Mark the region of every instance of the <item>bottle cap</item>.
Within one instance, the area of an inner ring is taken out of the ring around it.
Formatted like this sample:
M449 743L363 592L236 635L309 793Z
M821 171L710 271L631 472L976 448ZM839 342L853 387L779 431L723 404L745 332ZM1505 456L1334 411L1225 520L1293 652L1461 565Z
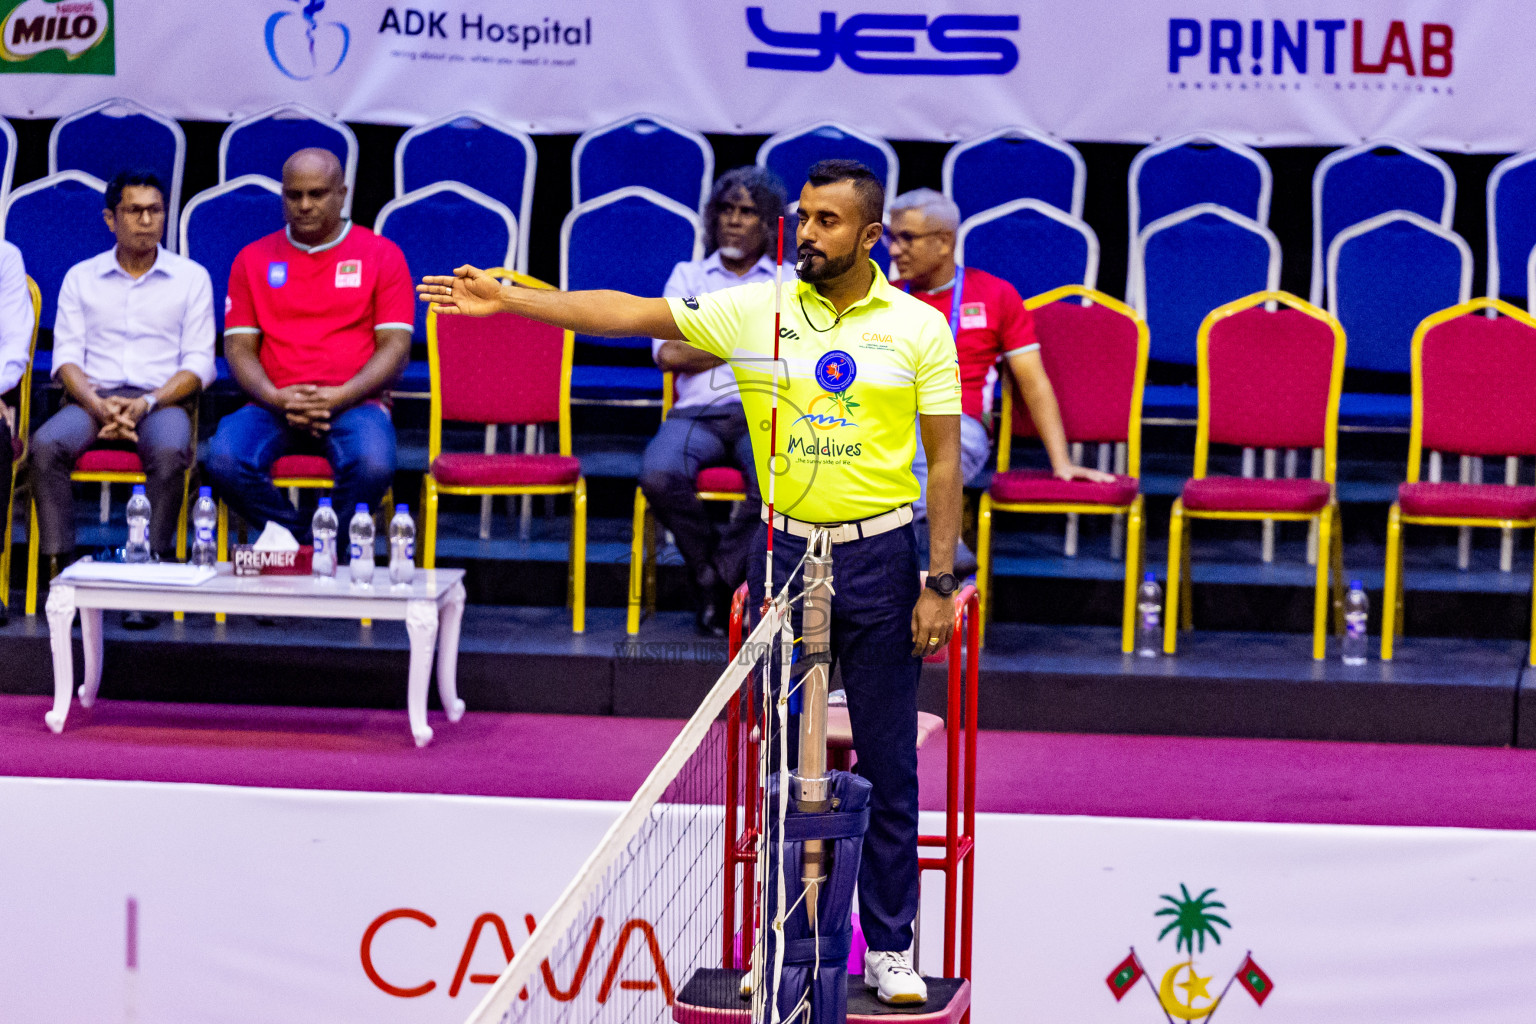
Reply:
M211 486L199 486L198 498L211 498Z
M1144 582L1156 582L1155 574L1151 572L1147 572L1144 576Z
M1350 585L1350 589L1355 590L1364 590L1361 580L1351 580Z
M395 514L396 516L403 515L409 515L409 509L407 504L397 504Z
M332 507L332 499L328 496L323 496L318 499L318 505L322 507Z
M359 513L368 514L368 507L366 503L360 502L355 505L355 513Z
M139 484L135 484L132 488L132 495L145 495L145 485Z

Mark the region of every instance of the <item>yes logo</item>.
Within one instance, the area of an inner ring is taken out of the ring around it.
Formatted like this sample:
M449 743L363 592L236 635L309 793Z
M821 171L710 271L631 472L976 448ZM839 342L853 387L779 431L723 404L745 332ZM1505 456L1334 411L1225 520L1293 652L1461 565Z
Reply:
M0 72L113 74L115 70L112 37L112 8L110 0L0 0L0 60Z
M339 69L346 57L350 46L350 29L339 21L321 21L319 16L326 6L326 0L289 0L298 5L298 9L278 10L267 19L264 32L267 51L274 65L286 76L294 80L303 81L332 74Z
M747 24L757 40L778 52L748 51L747 67L773 70L818 72L830 69L839 56L850 69L865 74L904 75L1003 75L1015 69L1020 56L1013 41L998 34L1019 31L1019 17L1012 15L943 14L930 19L926 14L860 13L848 16L839 28L836 12L821 11L816 31L787 31L768 27L762 6L746 8ZM888 54L915 54L921 37L938 56L893 57Z

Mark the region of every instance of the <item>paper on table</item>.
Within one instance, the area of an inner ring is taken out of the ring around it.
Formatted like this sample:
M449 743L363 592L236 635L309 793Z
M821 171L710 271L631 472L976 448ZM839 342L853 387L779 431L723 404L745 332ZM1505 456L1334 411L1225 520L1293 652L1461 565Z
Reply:
M215 577L216 571L213 567L176 563L131 563L80 561L68 566L56 579L68 583L111 582L173 587L195 587Z
M274 520L269 520L261 534L253 544L253 549L257 551L297 551L300 546L292 533Z

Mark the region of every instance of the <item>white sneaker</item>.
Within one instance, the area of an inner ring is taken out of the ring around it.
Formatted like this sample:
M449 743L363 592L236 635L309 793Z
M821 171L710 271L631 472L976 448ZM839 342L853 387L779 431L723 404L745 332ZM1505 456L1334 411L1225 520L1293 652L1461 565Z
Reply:
M864 982L866 986L877 991L880 1002L893 1005L925 1004L927 997L926 983L911 967L904 953L893 951L866 951L864 955Z

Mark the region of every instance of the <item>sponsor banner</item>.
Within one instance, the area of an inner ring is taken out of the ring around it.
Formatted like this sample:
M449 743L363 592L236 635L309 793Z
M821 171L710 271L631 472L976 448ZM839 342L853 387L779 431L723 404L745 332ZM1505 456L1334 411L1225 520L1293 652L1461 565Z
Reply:
M620 808L616 804L12 778L0 782L0 1020L44 1024L151 1021L157 1024L456 1024L465 1018L595 845ZM1529 1022L1529 965L1536 952L1536 834L1480 830L1243 824L1003 815L979 815L974 977L976 1020L1069 1020L1097 1024L1216 1019L1225 1022L1391 1021L1398 1024ZM560 960L540 983L615 1019L665 1019L664 993L682 986L679 948L720 948L712 899L639 919L612 914L584 969ZM936 974L942 947L942 889L929 874L922 919L923 968ZM925 829L941 830L940 817L925 815Z
M1082 0L1069 6L999 0L730 0L716 3L530 0L514 5L455 0L409 6L368 0L252 0L175 4L146 0L0 0L5 17L0 70L26 73L0 94L0 114L54 117L119 94L181 118L227 120L293 99L355 121L415 124L470 107L537 132L578 132L639 111L656 114L701 131L760 134L830 118L884 137L940 140L970 137L1008 124L1032 127L1075 140L1140 142L1208 129L1261 145L1340 144L1385 134L1434 148L1509 151L1536 146L1536 76L1521 74L1536 27L1536 5L1519 0L1178 0Z

